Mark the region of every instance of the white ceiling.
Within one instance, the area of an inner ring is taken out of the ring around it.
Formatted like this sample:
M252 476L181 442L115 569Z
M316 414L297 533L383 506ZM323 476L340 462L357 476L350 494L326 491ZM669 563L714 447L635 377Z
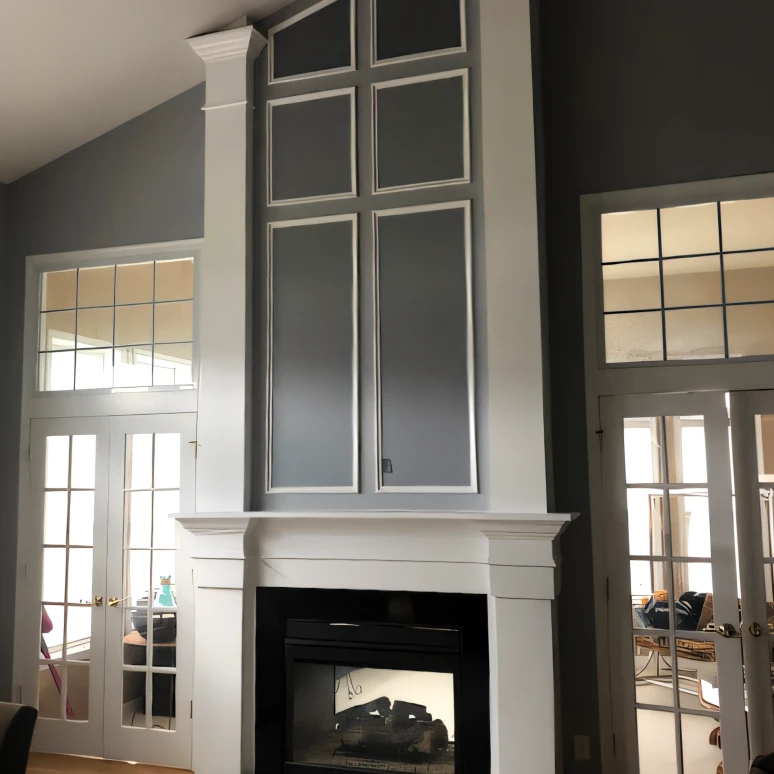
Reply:
M0 183L12 181L203 81L204 66L185 41L188 37L220 28L244 14L260 19L287 4L291 0L0 0Z

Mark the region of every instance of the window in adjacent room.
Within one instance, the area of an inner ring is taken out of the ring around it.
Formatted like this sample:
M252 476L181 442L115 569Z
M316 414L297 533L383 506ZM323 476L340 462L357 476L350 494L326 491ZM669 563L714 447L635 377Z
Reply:
M774 198L757 199L703 203L697 205L602 214L601 228L605 350L607 363L698 360L774 356Z
M46 272L41 275L38 344L38 390L46 391L186 385L192 383L194 266L192 258L90 267Z

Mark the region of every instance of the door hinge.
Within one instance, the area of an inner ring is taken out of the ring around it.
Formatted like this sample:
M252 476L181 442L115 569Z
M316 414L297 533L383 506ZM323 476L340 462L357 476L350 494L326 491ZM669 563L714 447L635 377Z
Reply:
M608 602L610 599L610 579L608 575L606 578L606 598Z
M612 735L613 747L613 754L614 758L617 757L616 740L616 735L614 734Z
M193 445L194 451L194 455L195 459L198 459L198 453L199 443L195 440L193 441L188 441L189 445Z
M193 703L191 700L190 705L190 717L192 720L193 716Z

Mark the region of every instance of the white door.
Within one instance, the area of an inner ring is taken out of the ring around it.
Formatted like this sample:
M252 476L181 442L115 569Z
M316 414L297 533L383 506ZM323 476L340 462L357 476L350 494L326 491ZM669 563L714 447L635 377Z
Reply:
M194 510L196 420L193 414L178 415L34 420L31 428L29 508L20 541L25 558L23 598L30 607L30 615L22 618L16 641L28 643L17 663L23 701L39 707L34 749L153 763L190 768L193 637L192 569L176 556L177 523L167 514Z
M194 511L196 416L184 415L113 417L110 424L110 487L106 611L105 732L105 758L138 761L187 768L191 767L191 712L193 663L192 570L176 554L178 524L168 514Z
M97 755L102 755L105 645L105 586L107 531L109 420L89 418L41 420L32 421L30 445L30 497L20 542L26 560L24 568L24 593L18 597L28 606L28 614L17 618L21 625L16 639L27 644L20 652L17 667L22 686L22 701L39 707L34 743L37 750Z
M724 393L628 396L602 399L602 480L608 524L609 613L612 693L616 757L623 771L642 774L715 774L722 762L724 774L741 774L749 769L742 664L742 649L727 405Z

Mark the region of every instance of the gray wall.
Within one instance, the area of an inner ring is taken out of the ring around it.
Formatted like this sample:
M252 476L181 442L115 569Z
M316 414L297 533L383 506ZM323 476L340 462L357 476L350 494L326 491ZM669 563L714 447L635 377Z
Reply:
M38 254L203 237L204 134L203 83L115 129L0 190L0 213L7 198L11 248L3 255L3 228L0 214L0 301L3 326L2 430L0 440L0 566L0 699L10 698L11 689L16 557L18 463L25 256Z
M544 135L543 177L545 241L548 273L553 465L556 509L584 512L562 538L562 589L558 607L564 772L599 772L596 666L593 633L592 562L586 446L581 280L580 198L581 194L774 171L774 143L770 132L774 119L774 96L769 83L774 64L770 32L774 23L774 6L764 0L748 0L732 4L686 0L680 3L637 3L608 0L580 3L571 0L535 1L540 23L540 89ZM594 762L578 764L572 760L572 735L591 734Z

